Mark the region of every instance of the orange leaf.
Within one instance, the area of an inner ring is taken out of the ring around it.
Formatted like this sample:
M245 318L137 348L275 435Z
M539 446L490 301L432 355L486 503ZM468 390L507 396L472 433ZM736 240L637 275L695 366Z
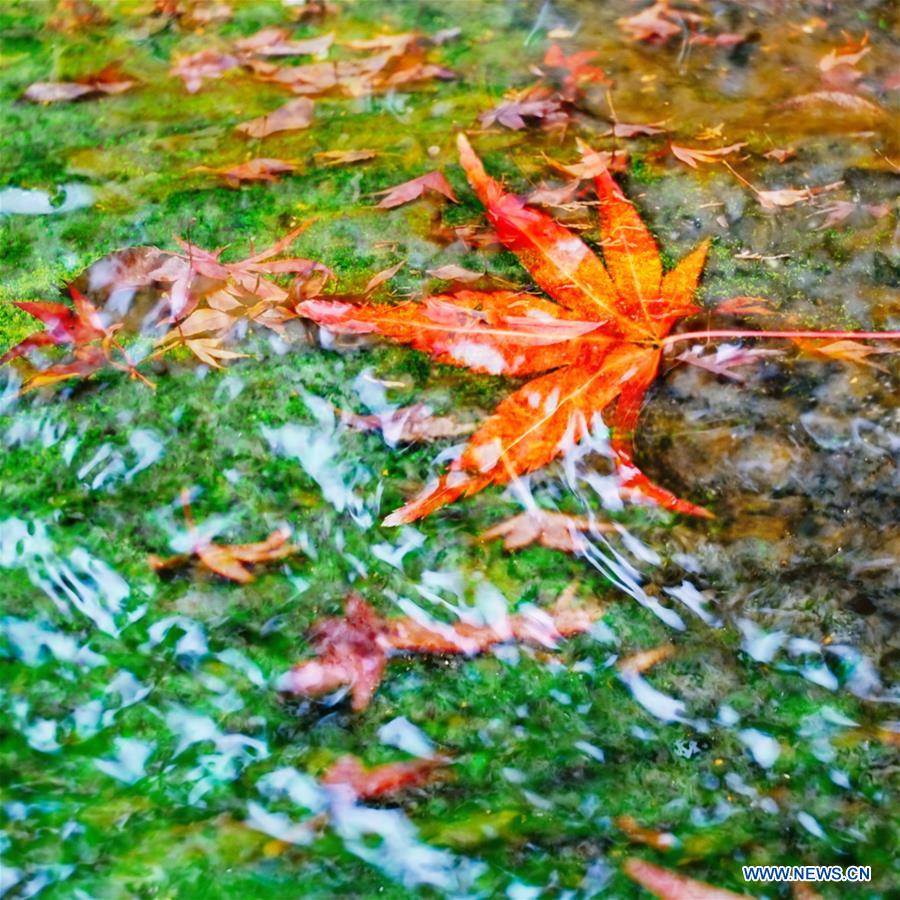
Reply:
M365 800L393 794L409 788L427 785L440 777L439 769L448 763L443 759L421 759L405 762L396 762L379 765L366 769L356 756L347 755L338 759L322 776L321 783L325 785L347 787L357 798Z
M623 869L626 875L636 881L661 900L753 900L748 895L738 894L690 878L634 857L626 859Z

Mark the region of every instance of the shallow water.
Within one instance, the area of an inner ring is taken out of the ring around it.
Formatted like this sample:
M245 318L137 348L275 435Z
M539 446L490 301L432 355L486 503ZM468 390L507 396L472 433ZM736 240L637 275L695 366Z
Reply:
M784 343L735 381L681 362L656 384L640 421L639 460L656 481L716 511L713 522L680 519L620 500L602 426L559 463L395 530L378 524L458 452L464 436L418 446L352 427L335 410L383 416L416 402L469 423L485 417L516 383L438 365L411 350L290 326L282 336L258 328L234 343L247 357L218 372L176 354L146 366L155 390L114 371L18 397L26 367L4 367L0 384L0 706L0 895L63 897L407 896L640 897L621 865L633 854L742 894L788 898L788 885L745 885L740 864L871 864L874 878L853 896L887 896L896 880L898 497L897 363L879 356L880 369L799 355ZM360 292L373 273L406 258L391 287L402 298L438 289L424 270L453 263L523 286L528 276L511 255L435 239L433 224L485 224L455 162L453 128L470 128L487 165L517 191L560 185L541 154L571 163L574 130L597 146L632 152L624 182L672 265L704 237L715 238L699 296L706 310L731 295L767 296L782 318L814 328L898 329L896 211L870 212L896 200L896 91L885 87L895 56L887 4L701 3L710 32L751 34L740 47L708 47L680 37L661 47L630 42L616 21L638 7L625 3L358 4L297 32L364 38L380 31L463 29L434 55L462 78L383 96L318 101L314 127L248 147L231 126L271 109L282 95L229 76L190 96L167 73L169 57L283 22L292 5L236 3L233 21L200 27L157 21L124 3L85 32L48 29L45 4L17 3L0 13L5 98L48 76L52 60L105 46L144 80L135 92L67 105L9 104L2 176L8 190L47 191L77 175L99 206L47 218L3 217L2 300L58 299L57 285L73 278L100 307L105 324L122 323L132 360L152 351L161 312L154 286L121 287L114 248L147 245L175 252L174 233L237 260L315 214L296 251L335 268L340 293ZM555 649L507 642L477 656L397 656L367 709L352 713L345 691L312 701L278 692L289 667L314 655L309 629L357 589L382 615L507 628L510 616L548 608L573 581L580 601L605 607L592 629ZM476 117L511 87L526 87L551 41L571 52L590 48L615 85L590 89L568 130L477 131ZM846 220L825 227L821 204L768 210L723 166L689 168L669 155L665 138L609 139L610 99L619 122L665 122L676 145L714 147L746 140L750 157L734 166L760 190L845 182L828 196L854 205ZM180 493L188 491L200 535L243 544L286 526L299 553L256 568L254 582L233 584L195 565L157 574L147 560L191 549ZM324 772L346 752L374 764L435 754L451 757L445 780L379 800L359 801L323 783ZM579 554L479 540L488 527L535 505L618 525L589 537ZM821 57L846 38L870 38L858 90L888 114L785 109L784 102L818 89ZM373 209L372 194L440 164L464 200L458 208L424 201L390 212ZM230 164L249 155L301 159L303 174L234 190L192 168ZM313 164L313 152L366 146L381 154L365 166L330 170ZM551 210L591 240L598 237L592 206ZM3 348L33 329L3 303ZM621 661L671 642L674 652L643 672ZM760 157L770 147L797 147L798 156L782 165ZM821 885L822 897L845 896L843 885Z

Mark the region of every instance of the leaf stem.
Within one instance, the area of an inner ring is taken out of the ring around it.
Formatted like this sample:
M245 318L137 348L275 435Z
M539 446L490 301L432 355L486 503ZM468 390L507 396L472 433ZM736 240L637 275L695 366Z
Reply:
M900 340L900 331L867 332L863 331L824 331L784 330L714 329L713 330L684 332L670 335L662 340L661 346L665 347L682 341L726 338L763 338L853 340Z

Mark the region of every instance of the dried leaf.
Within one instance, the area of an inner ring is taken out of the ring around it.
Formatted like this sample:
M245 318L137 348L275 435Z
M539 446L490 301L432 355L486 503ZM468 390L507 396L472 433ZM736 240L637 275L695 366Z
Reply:
M716 163L721 162L722 158L735 153L747 145L744 141L725 147L712 149L706 148L689 148L670 143L670 149L673 155L678 159L693 168L697 168L697 163Z
M455 193L441 170L435 170L385 190L376 193L385 195L378 204L378 208L388 209L396 207L419 198L425 193L429 191L441 194L453 202L458 202Z
M754 900L747 895L737 894L727 890L716 888L706 883L694 880L637 858L633 857L626 859L623 868L624 873L661 900Z
M238 125L235 130L254 138L263 138L269 135L280 132L305 129L311 124L314 107L313 101L305 97L299 97L283 105L271 113Z
M781 104L781 108L787 110L832 112L835 107L848 113L862 116L868 118L880 118L885 114L883 109L873 102L864 98L857 94L846 91L830 90L823 90L808 93L792 98Z
M182 505L191 540L191 549L189 553L163 558L153 555L149 557L150 565L157 571L179 567L187 563L194 556L209 570L227 579L244 584L253 581L254 577L245 565L278 560L297 553L297 549L288 543L290 531L286 529L275 530L264 540L256 543L237 545L223 545L217 544L199 534L194 523L187 491L182 493Z
M179 77L183 80L186 90L190 93L195 93L202 87L204 80L214 80L220 78L223 73L238 66L240 62L237 56L210 49L206 49L187 56L178 57L170 71L170 76Z
M762 190L754 189L754 193L763 209L774 210L780 208L789 207L812 200L816 195L838 189L844 184L843 180L822 186L799 189L788 188L772 190Z
M782 351L757 348L746 348L730 344L719 344L712 353L703 355L703 347L694 347L681 353L676 359L737 382L742 382L747 379L743 374L735 372L735 368L758 364L762 359L784 355Z
M561 513L534 509L522 513L504 521L487 530L482 536L483 541L503 537L503 547L508 550L517 550L536 542L545 547L571 553L582 553L588 546L588 541L582 536L586 532L595 535L605 532L614 532L617 528L610 523L597 522L587 517L573 516Z
M684 33L705 20L703 16L683 10L670 7L668 0L661 0L633 15L618 20L620 26L631 39L659 45L665 44L671 39Z
M642 136L654 135L666 132L662 122L642 124L614 122L612 128L603 134L627 139Z
M36 82L27 88L22 97L32 102L41 103L64 102L95 95L113 95L125 92L137 84L137 80L124 72L116 65L110 65L95 73L72 81L58 82Z
M241 52L266 57L304 55L323 56L327 53L334 41L334 33L329 33L312 38L297 40L289 40L290 33L288 29L276 27L268 27L249 37L235 41L235 48Z
M790 159L797 157L797 152L795 148L775 148L762 155L767 159L773 159L783 164Z
M425 270L427 274L438 279L468 283L476 281L484 276L484 272L476 272L454 264L447 264L442 266Z
M378 272L369 280L364 290L364 294L368 294L384 283L389 280L406 264L406 260L402 260L397 263Z
M749 296L736 296L720 302L715 308L715 312L725 315L747 316L751 315L768 316L775 313L768 299Z
M256 158L236 165L213 168L202 166L195 167L194 171L203 171L219 175L231 186L236 187L245 181L253 181L276 182L278 175L295 172L299 168L296 164L285 160L270 158Z
M372 159L377 155L377 151L373 150L332 150L328 151L323 151L315 154L314 159L317 164L328 167L333 167L352 164L356 162L364 161Z
M661 662L671 658L676 652L675 646L671 644L664 644L657 647L620 659L617 664L618 670L624 673L642 674Z
M543 120L544 125L554 125L568 120L568 115L563 109L560 99L551 97L543 99L523 100L513 99L505 101L493 108L479 115L479 120L484 127L489 127L496 123L513 130L520 130L526 127L526 119L534 119Z
M312 637L317 657L297 665L281 679L279 687L281 691L316 697L347 686L350 690L352 710L360 711L369 704L382 678L389 659L398 652L446 655L474 655L498 644L514 641L536 643L548 649L554 649L562 638L586 632L602 611L595 607L573 607L564 596L549 610L531 609L490 626L478 626L465 623L449 625L438 622L420 622L407 617L383 619L356 593L346 599L344 617L325 619L315 627Z
M321 777L321 783L328 786L348 789L357 799L367 800L394 794L410 788L426 786L441 777L440 769L446 767L448 760L430 758L404 762L397 762L378 765L367 769L357 757L350 755L339 758Z
M349 427L359 431L373 431L380 430L389 445L423 443L470 434L476 429L474 424L461 422L450 416L434 416L429 406L422 404L415 404L386 412L366 415L361 415L342 410L340 412L341 421Z
M881 371L888 371L885 367L879 365L870 360L869 356L895 353L900 352L900 348L892 347L867 345L860 342L848 339L838 340L825 343L812 340L795 339L795 343L804 351L816 355L822 356L833 360L855 364L865 365Z

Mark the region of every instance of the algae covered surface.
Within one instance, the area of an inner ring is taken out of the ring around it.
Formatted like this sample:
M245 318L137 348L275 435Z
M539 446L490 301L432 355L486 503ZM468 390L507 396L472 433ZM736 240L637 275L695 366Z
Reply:
M871 865L870 884L815 884L821 897L887 897L899 879L897 813L898 392L896 360L887 354L860 366L769 342L778 351L734 380L690 365L674 365L648 398L637 455L653 478L714 511L714 521L689 521L644 506L611 503L604 436L508 490L492 488L399 530L378 524L433 476L458 439L401 446L346 426L335 409L366 413L420 403L465 422L479 422L518 382L445 367L414 351L365 339L332 338L297 320L282 335L252 329L232 346L246 355L217 371L176 352L147 366L154 389L113 370L21 396L22 360L0 371L0 893L13 897L644 897L621 867L635 855L739 894L790 898L789 884L745 884L741 864ZM199 21L132 0L100 2L86 21L73 21L89 4L9 0L0 5L0 351L36 328L14 301L63 301L69 281L91 289L91 266L126 246L177 251L176 236L238 260L312 219L290 251L332 268L334 294L359 295L376 272L406 262L372 297L414 299L449 287L426 270L453 264L526 289L529 277L511 253L460 238L453 228L486 224L456 159L455 133L465 129L490 170L518 194L566 182L550 162L575 163L575 137L629 156L617 177L655 234L669 267L705 237L713 240L698 299L707 312L732 295L765 297L778 314L807 328L897 330L897 96L891 3L685 3L742 43L636 42L618 22L641 8L628 2L337 2L321 16L304 16L301 3L230 0L230 14ZM509 643L477 657L400 657L392 661L371 705L355 713L341 694L312 701L279 693L279 678L314 652L309 630L356 589L382 616L419 613L444 621L488 621L532 607L547 608L573 582L577 601L604 607L592 630L548 649ZM446 35L427 58L455 75L378 93L317 98L309 128L250 139L234 126L271 112L291 96L235 67L191 93L169 72L176 57L232 44L269 26L287 27L296 40L334 32L333 59L352 41L408 31ZM530 84L554 42L568 54L592 49L608 80L586 88L565 128L484 126L477 117ZM248 543L286 526L299 553L256 569L252 583L233 584L195 565L157 574L147 558L186 550L181 491L188 490L199 526L222 543ZM348 752L371 765L436 753L452 758L441 781L378 800L337 803L320 780ZM529 504L617 523L577 556L535 545L509 551L483 533ZM792 100L822 90L822 56L867 34L852 90L871 106L798 108ZM50 105L21 99L31 83L77 79L116 62L140 83L124 93ZM723 165L685 166L668 147L715 148L741 142L732 167L758 191L839 185L800 204L770 209ZM440 167L460 202L431 195L391 210L377 208L377 192ZM261 157L288 160L297 168L276 181L230 186L209 170ZM594 208L562 202L552 213L596 245ZM619 660L670 643L675 650L643 674L621 669ZM667 133L624 139L608 134L612 122L657 123ZM366 149L372 157L335 167L320 153ZM798 151L783 164L764 155L779 147Z

